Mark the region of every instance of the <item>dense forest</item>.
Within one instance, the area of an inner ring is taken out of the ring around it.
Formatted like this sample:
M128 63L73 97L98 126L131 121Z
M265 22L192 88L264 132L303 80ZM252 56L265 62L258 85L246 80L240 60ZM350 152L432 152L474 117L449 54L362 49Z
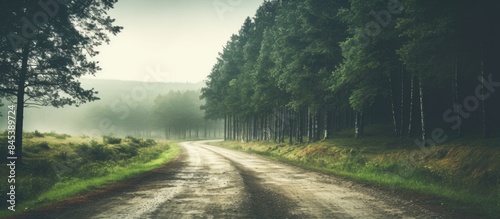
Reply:
M390 136L415 138L418 145L432 145L446 139L467 136L485 137L498 136L500 120L500 65L498 61L500 48L500 14L496 13L500 5L499 1L480 0L476 1L454 0L433 1L429 0L376 0L372 1L354 0L272 0L263 2L253 18L247 18L238 33L232 36L220 54L202 91L202 97L207 103L203 106L208 118L224 119L225 139L234 140L271 140L279 142L296 142L315 141L327 138L335 138L335 133L342 130L352 130L355 138L371 135L364 131L367 125L381 124L391 128L386 131Z

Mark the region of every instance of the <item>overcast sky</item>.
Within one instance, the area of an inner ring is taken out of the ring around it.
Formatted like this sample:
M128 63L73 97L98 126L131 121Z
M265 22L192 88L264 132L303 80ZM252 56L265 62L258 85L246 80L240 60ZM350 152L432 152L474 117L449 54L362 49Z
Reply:
M218 55L232 34L237 33L247 16L252 17L263 0L129 0L119 0L114 9L110 12L110 16L116 19L115 24L125 27L122 32L111 38L110 44L99 47L100 55L96 58L103 70L96 74L96 78L103 79L111 79L145 81L196 82L205 80L215 62Z

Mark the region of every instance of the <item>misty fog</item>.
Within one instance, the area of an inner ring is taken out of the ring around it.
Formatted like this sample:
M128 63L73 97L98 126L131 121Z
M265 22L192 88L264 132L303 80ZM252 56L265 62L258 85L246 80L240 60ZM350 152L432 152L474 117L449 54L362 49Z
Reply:
M68 106L61 108L55 108L51 106L41 107L29 107L25 109L25 131L28 132L37 130L41 132L51 132L64 133L76 135L107 135L111 134L118 135L136 135L138 131L148 131L155 135L161 136L164 132L158 131L150 124L149 116L154 99L160 94L165 94L171 91L198 91L202 88L203 83L174 83L127 81L92 79L81 79L82 87L88 89L93 88L99 92L98 96L100 100L84 104L78 107L74 106ZM0 123L0 129L6 129L6 123ZM2 107L2 115L6 115L6 107ZM10 104L9 100L3 100L6 105ZM135 127L139 128L136 130L132 129Z

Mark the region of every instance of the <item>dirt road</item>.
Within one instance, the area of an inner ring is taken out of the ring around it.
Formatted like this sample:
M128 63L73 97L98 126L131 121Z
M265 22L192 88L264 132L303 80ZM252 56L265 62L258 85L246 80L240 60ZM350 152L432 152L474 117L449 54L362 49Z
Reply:
M401 200L389 193L334 177L301 169L243 153L207 145L203 142L180 143L184 150L182 157L167 167L139 179L129 181L124 185L62 205L27 215L23 218L195 218L385 218L441 218L436 214L414 205L409 201Z

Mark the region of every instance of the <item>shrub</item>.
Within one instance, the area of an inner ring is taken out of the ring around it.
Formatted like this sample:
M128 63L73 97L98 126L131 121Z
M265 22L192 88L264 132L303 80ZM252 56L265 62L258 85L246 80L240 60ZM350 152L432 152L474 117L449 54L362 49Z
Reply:
M115 137L109 136L103 136L103 142L106 144L120 144L122 140L123 139Z
M23 134L23 139L30 139L34 138L34 134L30 132L26 132L24 133Z
M139 145L141 147L148 147L156 144L156 142L152 139L147 139L145 140L141 138L136 138L131 136L127 136L126 138L127 140L135 145Z
M36 145L38 148L47 150L51 148L50 147L48 143L46 142L41 142Z
M56 134L54 137L57 139L65 139L72 136L69 135L67 134Z
M55 177L55 173L54 169L52 165L52 162L46 159L33 159L28 162L28 164L34 175L48 178L53 177Z
M49 133L45 133L44 135L46 136L50 136L53 137L57 139L65 139L72 136L68 135L69 134L57 134L57 133L53 131Z
M23 188L21 192L18 195L16 190L16 202L22 202L26 200L29 200L41 194L45 191L46 191L53 186L55 182L57 182L56 178L47 177L44 175L45 176L40 176L20 177L16 178L16 189L18 184L19 188Z
M82 178L89 178L98 176L102 176L110 173L110 169L105 167L107 166L105 164L103 167L103 163L93 162L88 162L90 163L81 164L83 165L79 166L77 170L75 171L74 176Z
M135 144L139 144L141 143L141 139L130 136L127 136L126 139L131 142Z
M31 145L27 146L25 149L27 153L32 153L36 154L42 151L45 151L50 149L50 147L48 143L46 142L41 142Z
M113 158L113 151L105 146L101 144L97 144L99 145L92 146L91 149L91 153L94 160L99 161L105 161Z
M81 143L77 145L75 150L78 156L83 158L85 159L90 157L90 148L89 144L85 143Z
M144 145L147 146L145 147L154 145L157 143L152 139L146 139L144 143Z
M120 154L125 158L127 158L135 156L138 154L138 150L137 146L139 145L132 143L130 143L126 145L120 145L117 149Z
M89 159L93 161L104 161L112 159L114 154L113 155L113 150L107 147L106 146L95 141L91 141L90 144L91 145L83 143L78 145L77 148L79 155L87 159Z
M33 133L33 136L39 138L40 138L44 137L44 134L43 134L37 130L36 129Z
M55 155L55 158L62 160L67 160L69 157L66 151L61 151L61 152Z

